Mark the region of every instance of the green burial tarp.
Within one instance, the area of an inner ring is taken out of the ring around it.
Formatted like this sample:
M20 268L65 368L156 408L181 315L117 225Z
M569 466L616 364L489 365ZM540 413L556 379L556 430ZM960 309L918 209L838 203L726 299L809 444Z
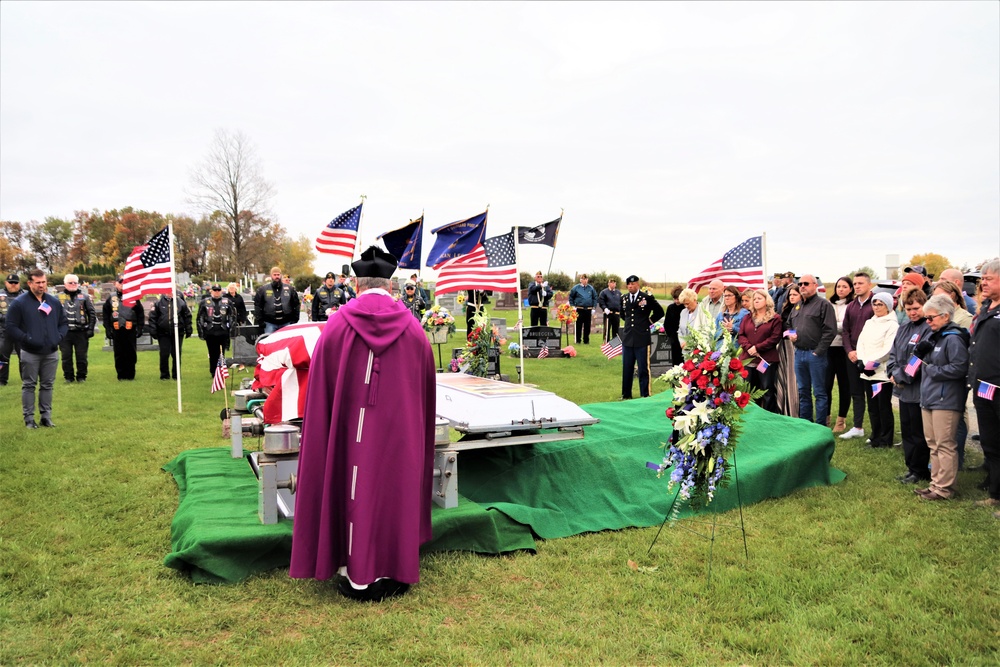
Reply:
M669 405L669 391L650 398L582 406L602 422L587 428L585 439L460 452L458 463L460 506L446 510L434 506L432 514L434 538L423 550L461 550L492 554L535 547L534 537L552 539L586 532L661 524L674 496L666 491L667 481L645 466L647 462L659 462L671 428L664 411ZM257 481L246 459L231 459L229 447L186 451L164 467L177 481L181 499L172 526L171 552L165 559L166 566L190 572L194 581L238 581L252 574L289 565L292 521L284 519L273 525L262 525L257 518ZM744 432L737 449L739 495L744 505L790 494L797 489L840 482L846 476L829 465L835 447L831 430L797 419L783 417L749 406L745 414ZM735 483L719 491L707 511L725 511L739 506Z

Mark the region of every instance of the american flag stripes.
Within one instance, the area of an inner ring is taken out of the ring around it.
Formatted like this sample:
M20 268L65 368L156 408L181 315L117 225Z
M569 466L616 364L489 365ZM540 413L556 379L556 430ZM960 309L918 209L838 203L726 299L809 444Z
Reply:
M987 400L993 400L996 390L998 386L984 381L980 381L977 391L977 397Z
M878 395L882 390L884 385L889 384L886 382L877 382L872 384L872 388L871 389L873 397Z
M322 231L316 241L315 247L318 252L328 254L353 258L360 221L362 204L359 205L341 214L332 220Z
M611 359L622 354L622 342L619 336L616 336L610 340L601 345L601 351L607 359Z
M465 290L491 290L501 292L518 292L518 282L513 231L506 234L485 239L481 245L477 245L469 254L448 260L438 267L438 277L435 287L435 294L440 294Z
M217 367L214 375L210 393L225 389L226 381L229 377L229 372L224 359L221 355L219 358Z
M543 359L549 356L549 350L548 346L543 346L540 350L538 355L537 358L539 359Z
M756 236L729 250L719 259L689 281L688 287L696 291L716 279L721 280L725 284L734 286L740 289L766 287L763 270L763 245L761 236Z
M136 246L128 257L123 275L122 303L127 306L133 305L147 294L172 294L171 276L173 265L169 234L169 228L165 227L154 235L146 245Z
M912 355L904 369L905 374L911 377L915 376L919 369L922 364L922 360L917 357L918 356Z

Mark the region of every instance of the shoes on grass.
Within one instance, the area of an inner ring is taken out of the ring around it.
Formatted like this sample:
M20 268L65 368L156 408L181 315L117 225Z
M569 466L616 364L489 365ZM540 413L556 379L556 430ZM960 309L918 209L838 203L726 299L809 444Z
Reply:
M381 579L362 589L354 588L345 576L338 584L338 591L346 597L361 602L380 602L388 598L402 595L408 591L410 585L388 578Z
M56 425L48 418L42 418L40 421L40 425L43 427L50 428L54 428Z
M27 420L25 423L26 428L31 429L37 429L39 428L37 424L37 423L32 420Z
M856 427L852 428L839 436L840 438L845 440L864 436L864 430Z
M915 484L923 480L912 473L907 473L907 474L897 477L897 481L903 484Z
M987 499L978 500L973 503L973 507L1000 507L1000 499L990 498L985 498Z

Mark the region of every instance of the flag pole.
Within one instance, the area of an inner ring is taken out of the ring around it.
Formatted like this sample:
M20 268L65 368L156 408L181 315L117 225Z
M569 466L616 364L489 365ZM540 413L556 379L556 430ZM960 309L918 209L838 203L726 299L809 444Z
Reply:
M520 274L518 265L519 239L519 231L517 227L513 227L514 235L514 247L516 282L516 296L518 307L519 354L520 366L520 384L525 384L524 345L524 340L523 333L524 329L522 303L520 288Z
M361 211L359 216L358 229L355 241L355 247L351 257L351 261L352 263L357 255L358 257L358 249L360 242L361 232L361 224L363 220L364 212L363 206L367 197L363 194L360 196L361 200Z
M551 273L552 265L554 259L555 243L558 241L554 240L550 257L550 261L548 269L548 273ZM557 224L557 235L558 233L558 229L561 224L564 214L564 208L561 208L561 211L559 221Z
M173 227L172 223L168 223L168 233L171 281L170 279L171 297L171 303L173 310L174 363L176 367L177 406L179 415L182 412L182 403L180 349L177 295L176 282L176 272L174 246L175 240Z
M767 265L766 237L766 231L762 233L762 255L763 271L762 269L763 277L763 289L767 292L767 282L768 278Z

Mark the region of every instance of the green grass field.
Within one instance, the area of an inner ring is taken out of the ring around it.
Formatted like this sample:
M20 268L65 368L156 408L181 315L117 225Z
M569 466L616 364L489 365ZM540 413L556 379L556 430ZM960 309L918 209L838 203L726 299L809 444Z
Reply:
M489 557L465 553L436 553L422 558L422 581L406 596L381 605L361 605L341 598L330 583L291 580L282 570L226 586L197 585L161 564L170 547L170 523L177 504L177 487L161 466L185 449L225 445L218 418L224 395L212 394L204 344L192 338L185 346L183 415L177 413L175 384L158 380L157 353L140 353L136 382L117 383L110 353L100 351L96 337L92 351L90 380L84 385L56 384L53 429L24 430L19 409L19 382L0 389L0 534L0 664L483 664L722 664L745 665L795 664L996 665L1000 654L1000 524L989 511L971 508L982 473L960 473L960 499L943 503L921 502L894 478L903 471L901 450L866 450L861 439L838 443L833 463L849 475L844 482L744 508L750 555L746 562L738 531L725 531L715 547L711 590L706 585L708 544L684 530L682 522L665 531L647 557L656 528L623 530L539 542L538 552ZM620 392L620 360L606 361L593 341L574 359L527 360L527 380L579 403L616 400ZM514 360L505 357L502 369L514 375Z

